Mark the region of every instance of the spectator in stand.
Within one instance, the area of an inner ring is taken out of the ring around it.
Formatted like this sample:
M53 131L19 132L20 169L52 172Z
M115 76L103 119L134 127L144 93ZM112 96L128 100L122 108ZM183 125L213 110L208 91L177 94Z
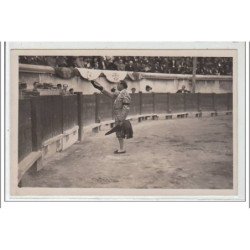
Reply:
M58 67L67 67L68 66L67 61L67 57L65 56L58 56L56 59L56 63Z
M138 56L134 57L130 56L118 56L112 57L108 56L104 57L96 56L83 57L83 56L76 57L72 56L48 56L44 57L40 56L19 56L19 62L24 64L45 65L53 67L74 67L94 69L103 69L124 71L147 72L157 73L182 74L192 74L193 61L193 57L152 57ZM197 57L197 64L196 73L204 75L232 75L232 58L228 57Z
M35 81L33 84L33 91L39 91L37 89L39 84L40 83Z
M149 62L150 61L146 58L144 58L143 69L144 72L151 72L151 68Z
M142 61L140 61L138 57L135 57L134 60L134 71L137 72L142 72Z
M47 63L45 64L51 67L57 67L57 58L55 57L50 56L46 56L44 59L44 61Z
M74 95L74 89L72 88L69 89L69 94L72 95Z
M76 65L76 61L77 57L72 56L68 56L67 59L67 67L69 67L73 68L78 67Z
M38 89L39 82L36 82L36 80L33 84L33 88L32 92L33 96L37 96L41 94L39 92Z
M60 91L62 91L62 84L57 84L57 89Z
M151 92L152 91L152 87L148 85L146 85L146 88L145 88L147 92Z
M132 87L134 88L131 88L132 93L133 95L136 91L136 88Z
M91 61L90 58L85 58L84 61L85 68L86 68L90 69L94 67L91 65Z
M128 71L134 71L134 65L133 61L129 61L128 65L126 65L125 70Z
M68 90L68 85L67 84L63 84L63 88L61 94L62 95L67 95L68 93L67 88Z
M156 62L155 61L153 70L156 74L157 73L161 72L161 70L159 62Z
M118 63L117 64L117 70L121 71L125 71L125 64L123 63L123 59L120 58Z
M175 93L190 93L190 91L186 90L186 88L184 84L181 89L180 89Z
M167 65L166 63L163 63L160 68L160 72L163 73L167 73L167 68L168 70Z
M38 88L39 82L34 82L33 85L32 96L39 96L40 94L38 90Z
M27 83L19 82L19 90L27 90Z
M107 57L106 68L109 70L117 70L117 67L115 63L114 64L114 60L113 57Z
M101 69L105 70L106 69L105 58L103 57L100 58L100 63Z
M93 60L93 68L96 69L101 69L101 66L97 57L96 56Z
M27 83L19 82L19 99L21 99L25 98L25 93L27 89Z
M75 64L76 66L74 67L83 68L85 67L85 65L83 57L77 57L75 60Z

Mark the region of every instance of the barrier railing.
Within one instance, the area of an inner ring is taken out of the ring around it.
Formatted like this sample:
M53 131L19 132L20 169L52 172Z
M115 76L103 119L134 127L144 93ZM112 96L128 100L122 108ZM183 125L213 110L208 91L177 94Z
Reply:
M131 100L130 113L129 111L130 115L135 115L140 114L140 96L138 96L142 94L140 93L136 93L129 95L131 96Z
M168 100L169 105L169 109L172 113L173 112L185 111L185 101L184 103L185 94L171 94L173 93L169 94L169 102Z
M31 104L30 99L24 99L19 101L19 113L18 126L19 124L18 131L18 135L19 133L18 140L18 148L19 162L23 159L30 153L32 152L32 133L31 114Z
M70 129L75 126L78 125L78 105L76 96L65 96L61 99L63 99L63 118L62 122L63 126L63 132Z
M80 99L82 106L82 119L83 123L85 126L88 125L95 123L96 119L96 112L97 114L96 105L96 100L97 96L95 95L84 95L79 98L83 100L81 101Z
M112 98L108 97L104 95L98 94L96 94L97 100L98 109L95 110L97 111L96 118L97 116L96 122L98 122L112 119L112 112L113 102Z
M141 114L155 113L154 112L154 95L153 93L151 94L142 93L141 96L142 99L141 104Z
M19 100L19 132L18 141L19 143L18 148L19 152L18 156L19 162L27 156L30 152L40 150L42 145L45 141L50 139L61 134L75 126L78 125L78 113L77 96L76 95L72 96L45 96L33 97L30 99L25 99Z
M113 100L101 94L87 95L83 95L79 92L77 95L67 96L40 96L27 99L19 100L19 137L18 139L19 161L25 158L30 152L40 150L43 142L63 133L75 126L79 126L79 140L82 140L82 128L92 124L110 120L112 119L112 110ZM232 110L232 93L220 94L203 94L199 93L195 94L150 93L131 94L130 116L137 115L159 113L169 113L208 110L214 111L225 110Z
M167 95L164 93L155 93L154 98L154 114L155 112L160 113L167 113L169 112L168 107L168 95Z

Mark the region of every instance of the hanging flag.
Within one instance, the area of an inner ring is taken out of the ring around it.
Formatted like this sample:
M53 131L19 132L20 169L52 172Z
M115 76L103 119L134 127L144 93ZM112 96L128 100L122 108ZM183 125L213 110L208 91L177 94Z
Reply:
M101 70L97 70L82 68L77 68L77 69L82 77L89 80L95 80L99 77L102 72Z
M120 82L120 81L125 79L128 73L129 72L124 71L108 70L101 70L91 69L81 68L77 68L77 69L82 77L89 80L95 80L102 74L104 74L106 76L107 80L111 82L116 83Z
M102 74L103 72L106 77L108 81L113 82L115 83L120 82L120 81L125 79L127 75L127 72L125 71L114 71L108 70L104 70L103 69Z

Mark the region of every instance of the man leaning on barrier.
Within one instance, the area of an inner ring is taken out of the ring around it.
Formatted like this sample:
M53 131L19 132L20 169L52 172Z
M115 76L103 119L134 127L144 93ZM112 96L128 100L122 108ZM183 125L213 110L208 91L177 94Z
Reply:
M190 93L190 91L186 90L186 88L184 84L181 89L180 89L175 93Z
M117 86L117 91L112 93L104 89L100 84L95 81L91 81L92 85L97 89L101 91L104 94L110 97L115 99L113 107L113 112L115 120L115 124L117 128L121 128L116 130L116 135L118 139L119 143L119 149L113 152L116 154L121 154L127 152L124 148L124 138L126 137L127 139L132 137L131 135L133 134L132 127L127 125L128 123L131 125L129 121L125 121L130 109L129 106L131 102L131 98L127 90L127 85L126 81L120 81ZM127 130L128 126L131 131L127 131ZM126 134L123 132L126 131Z

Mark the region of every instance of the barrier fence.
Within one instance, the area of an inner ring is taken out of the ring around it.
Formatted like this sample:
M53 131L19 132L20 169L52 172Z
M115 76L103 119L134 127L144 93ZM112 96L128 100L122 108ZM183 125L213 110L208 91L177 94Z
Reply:
M18 148L19 152L18 157L19 162L23 159L30 153L37 150L41 149L42 143L54 137L64 133L67 130L78 124L78 113L77 96L76 95L72 96L43 96L33 97L29 99L25 99L19 100L19 115Z
M95 114L98 112L96 104L97 101L96 100L97 96L95 95L84 95L79 98L81 102L82 109L81 113L83 113L83 121L82 121L84 125L89 125L95 123L97 115Z
M18 151L19 161L23 160L28 154L32 152L32 133L31 114L31 103L29 99L25 100L25 99L19 101L19 115L18 122L19 128L18 135L19 133L18 140L18 146L19 144Z
M140 97L141 93L136 93L129 95L131 96L131 100L130 113L129 111L130 115L135 115L140 114L141 110L140 112L141 99Z
M41 148L43 142L61 134L77 125L79 126L79 138L82 138L82 128L89 125L112 119L112 108L114 100L101 94L85 95L81 93L77 93L77 95L67 96L40 96L19 100L19 117L18 158L19 162L25 158L28 154ZM131 95L130 116L156 113L158 114L175 112L209 110L231 110L233 105L232 102L232 93L220 94L212 94L194 93L184 94L162 93L136 93Z

